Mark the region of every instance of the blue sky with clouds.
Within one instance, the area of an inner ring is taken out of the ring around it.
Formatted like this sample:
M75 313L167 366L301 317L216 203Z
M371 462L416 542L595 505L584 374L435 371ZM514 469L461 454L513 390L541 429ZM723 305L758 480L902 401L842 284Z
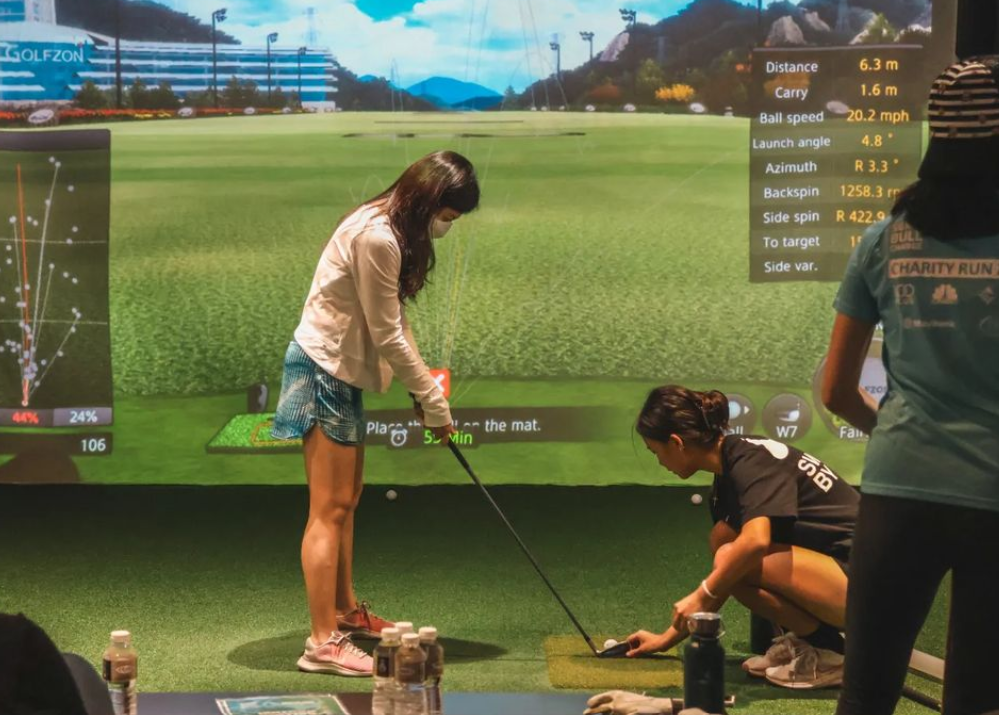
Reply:
M582 30L595 32L594 48L598 53L624 26L618 10L623 6L634 8L642 21L655 22L684 8L691 0L636 0L627 4L621 0L159 0L164 4L206 20L214 8L227 7L229 17L222 28L246 44L262 44L268 32L279 32L279 45L298 46L307 41L310 29L307 12L314 7L313 27L318 45L329 47L343 64L360 75L371 74L393 78L404 87L437 74L475 82L500 91L510 84L519 90L554 71L555 56L548 44L557 35L562 47L562 68L575 67L588 59L589 47L578 35Z

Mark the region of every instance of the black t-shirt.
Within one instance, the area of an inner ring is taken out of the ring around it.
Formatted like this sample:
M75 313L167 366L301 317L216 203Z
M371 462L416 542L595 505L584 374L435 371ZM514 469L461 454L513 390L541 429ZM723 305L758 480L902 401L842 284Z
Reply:
M738 533L744 524L757 517L770 517L772 541L807 548L843 561L848 561L860 500L859 492L841 479L818 459L786 444L766 438L730 435L722 443L723 473L715 476L711 499L711 513L714 524L722 520Z

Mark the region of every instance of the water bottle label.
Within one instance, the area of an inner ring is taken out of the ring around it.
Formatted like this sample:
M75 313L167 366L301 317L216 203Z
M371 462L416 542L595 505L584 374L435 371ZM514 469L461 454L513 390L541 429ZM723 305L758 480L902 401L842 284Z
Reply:
M406 664L397 668L396 677L397 681L401 683L423 683L425 676L425 670L422 663L412 665Z
M114 661L108 658L103 658L103 677L105 681L113 683L125 683L137 679L137 661L131 660Z
M376 674L380 677L391 677L392 673L392 658L388 655L379 655L376 659Z

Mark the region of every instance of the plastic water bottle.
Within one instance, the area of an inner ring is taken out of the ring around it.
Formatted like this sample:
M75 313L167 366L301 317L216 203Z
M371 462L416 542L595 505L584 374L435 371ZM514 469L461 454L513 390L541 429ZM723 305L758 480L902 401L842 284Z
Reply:
M132 646L130 632L125 630L111 631L110 643L103 653L103 677L108 687L115 715L137 715L137 698L136 689L137 667L137 652Z
M684 708L699 708L708 713L725 715L724 650L719 640L724 633L720 616L716 613L701 612L693 614L688 620L687 624L691 637L684 649L683 659L684 669Z
M394 702L396 698L397 687L395 680L395 655L401 645L400 633L397 628L390 627L382 630L381 635L381 640L374 652L375 668L373 676L374 680L372 703L372 715L394 715Z
M394 715L426 715L425 681L426 677L426 655L420 645L420 636L416 633L407 633L402 636L402 644L395 656L395 677L398 689L395 704Z
M444 673L444 647L439 643L437 629L433 627L420 627L419 632L421 646L427 656L425 686L427 706L427 715L440 715L442 711L441 681Z
M414 633L414 626L412 622L404 621L400 621L395 623L395 627L399 630L401 637L408 633Z

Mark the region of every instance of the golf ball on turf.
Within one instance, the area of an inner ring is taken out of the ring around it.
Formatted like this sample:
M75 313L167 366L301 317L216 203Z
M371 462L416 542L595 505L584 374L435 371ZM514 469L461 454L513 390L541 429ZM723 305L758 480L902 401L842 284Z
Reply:
M702 495L694 493L691 497L691 504L698 505L702 503L703 499Z
M398 495L396 491L391 489L386 492L386 498L390 501L394 501L397 499Z
M617 645L618 643L619 642L614 639L607 639L604 643L604 648L605 650L613 647Z

